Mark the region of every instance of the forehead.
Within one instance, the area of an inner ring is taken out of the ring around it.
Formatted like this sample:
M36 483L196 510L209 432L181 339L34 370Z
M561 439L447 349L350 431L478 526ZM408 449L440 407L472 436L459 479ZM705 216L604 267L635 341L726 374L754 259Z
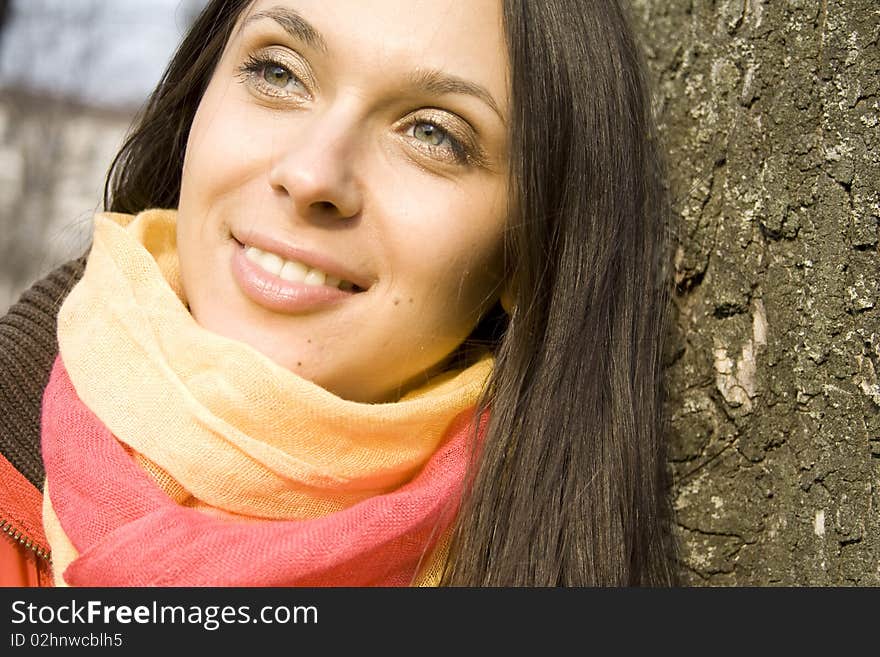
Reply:
M341 65L356 65L391 76L398 72L405 73L420 69L435 69L466 78L487 87L501 103L505 97L507 82L507 52L504 37L500 0L370 0L369 4L361 0L256 0L240 20L246 31L271 27L274 21L268 17L253 21L256 16L287 11L295 12L316 31L325 45L327 58Z

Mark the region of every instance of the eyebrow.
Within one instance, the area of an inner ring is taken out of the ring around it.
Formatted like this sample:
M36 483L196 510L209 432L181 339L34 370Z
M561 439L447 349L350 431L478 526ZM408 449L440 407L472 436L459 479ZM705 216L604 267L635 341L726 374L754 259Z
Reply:
M506 123L503 115L495 99L486 88L469 80L434 69L420 69L410 75L407 81L410 87L416 91L430 95L456 94L472 96L482 101L492 109L502 122ZM294 10L286 7L276 6L269 9L253 13L242 25L242 29L255 22L267 19L273 20L292 38L301 41L319 51L326 54L328 50L326 42L321 35L304 17Z
M269 9L251 14L242 25L242 29L255 22L266 19L271 19L280 25L288 35L307 44L317 50L326 53L327 49L326 43L320 33L297 12L285 7L276 6Z
M504 118L494 98L485 87L465 79L434 69L424 70L420 69L409 77L409 85L415 90L434 95L453 94L469 95L480 99L492 109L504 123Z

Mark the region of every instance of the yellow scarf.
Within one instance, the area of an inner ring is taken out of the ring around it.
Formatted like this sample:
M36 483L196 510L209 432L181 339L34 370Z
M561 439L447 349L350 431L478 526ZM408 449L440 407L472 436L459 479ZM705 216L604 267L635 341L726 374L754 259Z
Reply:
M58 314L59 353L78 396L120 442L130 447L161 488L179 504L246 522L318 518L345 509L368 498L395 490L414 477L438 447L454 417L476 404L494 363L488 353L464 370L443 373L395 403L368 404L346 401L278 365L249 345L206 331L188 313L179 274L174 210L149 210L135 216L109 213L96 216L93 246L83 278L70 293ZM44 517L58 583L64 583L60 575L77 554L54 514L47 490ZM418 583L435 585L445 556L442 543Z

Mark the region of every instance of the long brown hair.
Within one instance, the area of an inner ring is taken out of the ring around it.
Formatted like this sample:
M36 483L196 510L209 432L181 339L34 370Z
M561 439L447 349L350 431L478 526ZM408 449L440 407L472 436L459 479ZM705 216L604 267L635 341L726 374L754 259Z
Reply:
M443 583L449 585L650 585L677 585L677 548L672 536L662 412L663 382L660 361L668 296L665 201L662 170L640 52L619 1L547 0L503 0L503 10L511 73L510 162L511 214L505 240L515 303L511 316L488 332L498 360L481 407L491 409L489 423L459 512ZM214 0L204 9L185 38L111 168L105 188L105 208L132 214L150 207L177 207L188 131L199 102L236 21L251 0Z

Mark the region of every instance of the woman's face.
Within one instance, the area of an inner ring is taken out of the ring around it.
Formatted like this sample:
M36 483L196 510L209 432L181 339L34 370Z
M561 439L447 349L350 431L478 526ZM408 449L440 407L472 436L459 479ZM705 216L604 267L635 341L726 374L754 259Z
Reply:
M240 18L198 108L189 138L183 172L177 234L183 283L192 315L205 329L249 344L281 365L344 398L364 402L392 401L437 370L499 296L502 276L502 238L507 210L507 62L500 4L497 0L373 0L270 0L257 2Z

